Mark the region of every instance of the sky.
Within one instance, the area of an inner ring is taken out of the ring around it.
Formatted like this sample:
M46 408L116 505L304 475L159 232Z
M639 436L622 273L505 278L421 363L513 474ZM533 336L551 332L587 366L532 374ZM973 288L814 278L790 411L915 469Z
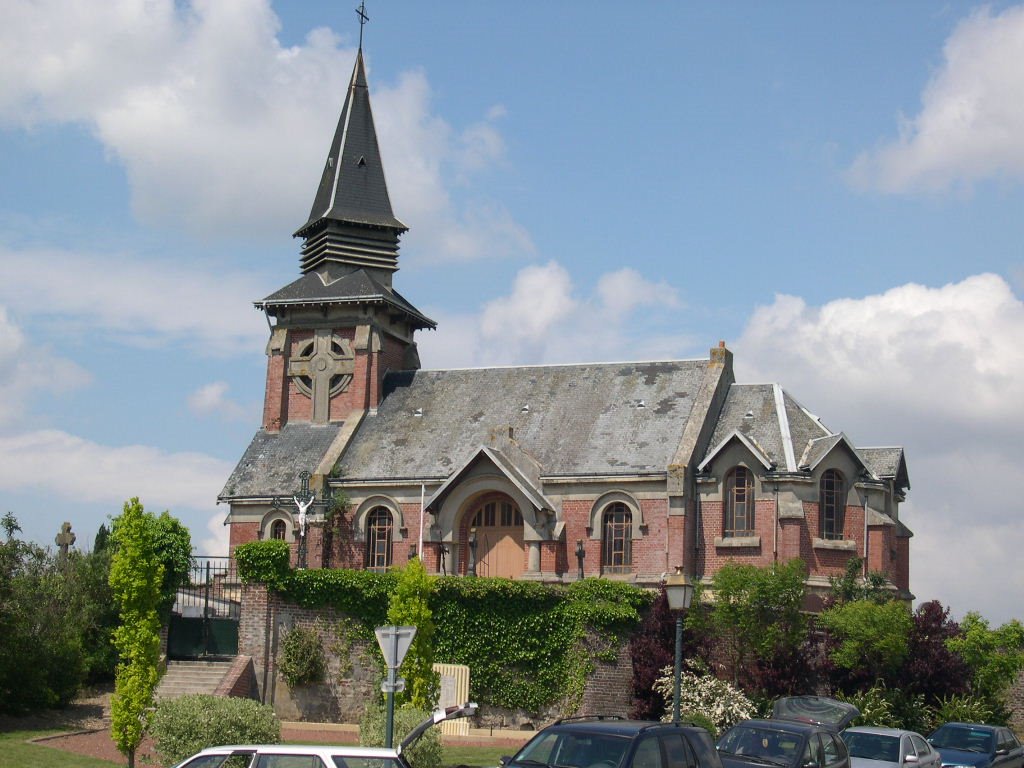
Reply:
M1024 4L949 2L533 2L372 0L364 41L373 107L394 211L411 229L403 238L395 286L439 326L418 336L424 368L696 358L726 340L740 383L778 382L829 427L861 446L904 445L912 485L900 517L911 529L911 588L920 601L938 598L957 618L974 609L996 624L1024 616L1024 529L1018 492L1024 427ZM14 512L26 538L48 545L67 519L87 550L100 524L136 495L150 511L169 510L189 526L199 554L226 552L225 513L216 496L261 421L268 328L252 303L299 277L299 241L290 236L307 218L353 65L360 27L350 3L249 0L7 0L0 25L0 512Z

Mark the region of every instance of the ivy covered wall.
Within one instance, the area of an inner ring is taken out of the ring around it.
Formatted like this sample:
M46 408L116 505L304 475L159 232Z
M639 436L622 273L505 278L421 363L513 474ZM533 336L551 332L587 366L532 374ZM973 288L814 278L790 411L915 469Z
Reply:
M493 578L442 577L434 579L430 602L435 624L436 661L469 665L471 698L481 704L481 718L485 724L515 728L527 721L539 725L555 717L571 715L584 709L624 715L628 713L631 672L626 646L653 594L632 585L600 579L589 579L562 586ZM397 584L394 574L334 569L294 571L273 551L274 542L255 542L236 549L239 571L244 581L240 653L253 656L262 696L288 716L314 720L357 721L363 705L378 694L384 667L372 630L386 623L389 597ZM328 667L322 681L293 689L275 685L283 635L297 625L319 632Z

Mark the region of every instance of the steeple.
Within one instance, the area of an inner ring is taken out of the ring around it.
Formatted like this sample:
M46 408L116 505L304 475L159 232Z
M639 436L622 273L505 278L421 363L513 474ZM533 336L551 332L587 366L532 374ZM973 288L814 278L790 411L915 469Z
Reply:
M308 220L294 235L304 238L300 262L304 275L331 261L343 266L330 270L335 274L362 268L385 271L380 277L390 284L390 274L397 270L398 239L408 228L394 216L389 197L372 114L361 47L358 53L343 107Z

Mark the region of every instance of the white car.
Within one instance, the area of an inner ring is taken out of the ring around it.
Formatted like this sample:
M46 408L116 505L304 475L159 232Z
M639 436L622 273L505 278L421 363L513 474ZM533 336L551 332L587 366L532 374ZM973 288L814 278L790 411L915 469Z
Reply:
M478 708L474 702L462 706L436 710L431 717L419 724L401 743L397 748L381 748L346 746L304 745L232 745L207 748L178 764L173 768L410 768L409 764L402 755L402 751L414 742L430 727L439 722L474 715Z
M851 757L853 768L902 768L907 765L913 765L919 768L941 768L941 758L939 752L932 747L922 735L912 731L890 728L862 726L848 728L840 734L847 745Z

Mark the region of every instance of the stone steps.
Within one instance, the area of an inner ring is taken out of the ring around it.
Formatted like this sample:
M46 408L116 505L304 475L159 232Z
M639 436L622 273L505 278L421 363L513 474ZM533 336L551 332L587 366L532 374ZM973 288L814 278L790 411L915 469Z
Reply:
M168 661L167 669L158 686L155 695L157 699L171 699L190 694L213 694L232 666L233 661Z

